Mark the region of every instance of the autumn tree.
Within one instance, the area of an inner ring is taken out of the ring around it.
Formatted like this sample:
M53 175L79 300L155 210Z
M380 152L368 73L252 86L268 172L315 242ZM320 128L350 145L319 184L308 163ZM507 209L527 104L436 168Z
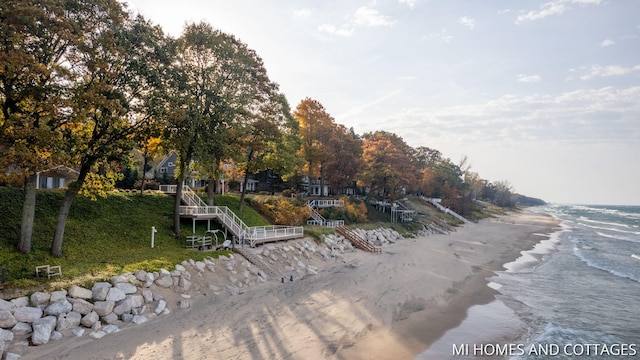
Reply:
M136 142L142 158L141 170L142 174L140 186L140 195L144 194L146 182L146 174L149 163L152 159L163 151L161 144L162 140L159 136L161 131L159 127L155 124L148 127L148 130L139 133L135 135Z
M499 206L504 207L513 207L515 204L513 199L512 188L511 184L505 180L501 180L503 181L498 181L494 183L495 192L494 197L494 203Z
M66 158L60 147L63 141L63 126L68 120L69 78L72 72L65 60L69 50L82 37L82 23L76 20L87 15L88 9L78 1L64 1L44 0L33 2L6 0L0 6L0 106L2 110L0 117L0 170L12 169L24 177L24 197L20 239L17 247L21 253L30 253L36 198L36 173L65 162Z
M485 183L478 173L473 171L467 171L464 175L464 182L466 186L466 190L470 199L474 200L480 196L485 185Z
M361 176L361 181L370 187L371 191L375 192L384 198L390 198L394 199L402 196L404 190L416 182L416 176L417 172L413 156L414 152L412 148L404 142L404 140L396 134L384 131L377 131L373 133L367 133L363 135L363 170Z
M320 188L324 190L324 167L331 157L332 153L329 143L334 131L335 125L334 120L319 101L307 98L299 103L294 112L294 117L298 121L300 130L300 135L302 142L300 153L306 163L306 170L309 180L316 178L320 178Z
M353 128L349 129L342 125L334 125L332 134L328 140L327 147L328 156L325 164L323 167L326 180L329 185L335 189L341 189L353 184L356 180L362 166L362 142L359 136L354 132Z
M66 151L79 170L78 179L69 185L64 195L58 216L51 251L52 256L62 256L62 245L67 218L72 204L78 193L83 189L93 193L100 190L102 184L112 182L108 175L111 163L120 161L128 156L135 143L134 135L158 117L155 112L162 109L159 104L163 63L166 59L164 37L159 27L155 27L140 16L134 17L127 13L122 4L114 0L92 1L90 13L81 19L83 26L83 35L81 40L66 57L73 72L72 84L73 90L69 108L71 120L64 126Z
M244 177L240 201L240 211L242 211L246 192L249 175L264 170L274 170L286 179L294 174L302 165L302 160L297 153L300 146L297 135L298 125L292 116L286 98L281 94L273 93L269 99L264 99L257 112L251 116L244 124L244 134L238 142L240 156L237 160L237 164L243 168Z
M233 36L214 29L208 23L192 23L186 26L181 37L175 41L175 59L173 63L168 92L169 113L167 118L168 122L166 129L167 148L175 149L179 156L177 171L177 192L174 207L174 232L177 237L181 236L179 210L183 184L189 165L195 161L201 174L215 178L221 161L233 155L231 144L235 143L244 135L243 131L253 119L252 117L259 105L271 95L269 88L274 85L268 80L262 61L255 52ZM211 181L209 188L214 188Z
M433 149L425 146L421 146L414 149L414 155L416 166L419 170L423 170L427 168L433 168L436 164L445 160L442 154L439 150Z

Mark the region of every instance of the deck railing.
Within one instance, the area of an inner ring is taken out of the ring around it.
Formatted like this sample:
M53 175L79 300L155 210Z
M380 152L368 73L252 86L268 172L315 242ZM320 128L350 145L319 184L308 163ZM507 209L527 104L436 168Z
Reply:
M322 200L316 199L318 200L312 200L308 202L308 205L313 208L338 207L343 207L344 205L344 201L342 200Z
M229 231L239 239L247 241L251 246L255 246L257 242L272 239L283 239L294 238L303 236L303 227L299 226L262 226L250 227L245 224L232 210L225 206L209 206L188 186L184 185L183 187L181 199L183 203L188 204L179 207L179 214L182 216L208 216L217 218ZM165 193L175 194L177 190L177 185L161 185L160 190Z
M430 203L440 210L441 211L452 216L465 223L470 223L470 221L448 208L447 208L440 204L441 199L440 199L421 197L424 200Z

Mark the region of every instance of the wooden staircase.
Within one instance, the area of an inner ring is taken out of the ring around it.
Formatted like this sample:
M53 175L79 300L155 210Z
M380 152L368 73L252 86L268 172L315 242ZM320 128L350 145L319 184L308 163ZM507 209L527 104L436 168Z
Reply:
M340 227L336 227L336 232L343 236L347 239L356 247L362 250L366 251L381 254L381 249L373 245L353 231L343 226L338 226Z
M446 208L440 204L440 199L428 198L421 196L421 199L428 202L437 208L441 211L452 216L466 224L468 224L472 222L470 221L453 211L448 208Z
M187 186L183 184L181 199L185 206L180 206L180 216L193 219L194 223L193 227L195 232L195 220L203 220L216 219L235 236L242 241L246 241L252 248L261 243L298 238L304 237L303 226L282 226L278 225L249 227L230 209L225 206L209 206L191 189ZM159 190L167 194L175 194L177 190L177 185L161 185Z
M278 279L279 273L270 266L267 261L266 261L261 258L250 249L248 248L238 247L234 250L244 257L248 261L258 268L260 270L266 274L269 278L274 279ZM268 278L264 280L269 280Z
M344 207L344 200L313 200L306 203L309 209L312 220L307 221L307 225L316 225L333 228L344 225L344 220L328 220L323 217L315 208L338 207Z

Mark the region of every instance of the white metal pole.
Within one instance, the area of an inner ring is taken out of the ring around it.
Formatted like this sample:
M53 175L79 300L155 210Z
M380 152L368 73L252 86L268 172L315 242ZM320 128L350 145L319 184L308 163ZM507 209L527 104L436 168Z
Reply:
M154 248L154 238L155 234L157 231L155 227L155 226L152 227L151 238L151 248Z

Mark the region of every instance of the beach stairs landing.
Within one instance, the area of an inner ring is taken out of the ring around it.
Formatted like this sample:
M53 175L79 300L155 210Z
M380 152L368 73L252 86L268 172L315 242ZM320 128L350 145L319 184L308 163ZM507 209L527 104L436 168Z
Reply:
M316 209L320 208L335 207L344 207L344 200L312 200L307 202L307 205L312 219L307 221L307 225L317 225L331 228L335 228L344 225L344 220L328 220L323 217Z
M353 231L343 226L338 226L340 227L336 227L336 232L343 236L351 242L355 247L365 251L381 254L381 249L373 245Z
M235 249L236 252L244 257L247 261L251 263L268 277L266 280L272 279L276 279L281 275L269 265L268 262L256 254L253 250L249 248L240 247Z

